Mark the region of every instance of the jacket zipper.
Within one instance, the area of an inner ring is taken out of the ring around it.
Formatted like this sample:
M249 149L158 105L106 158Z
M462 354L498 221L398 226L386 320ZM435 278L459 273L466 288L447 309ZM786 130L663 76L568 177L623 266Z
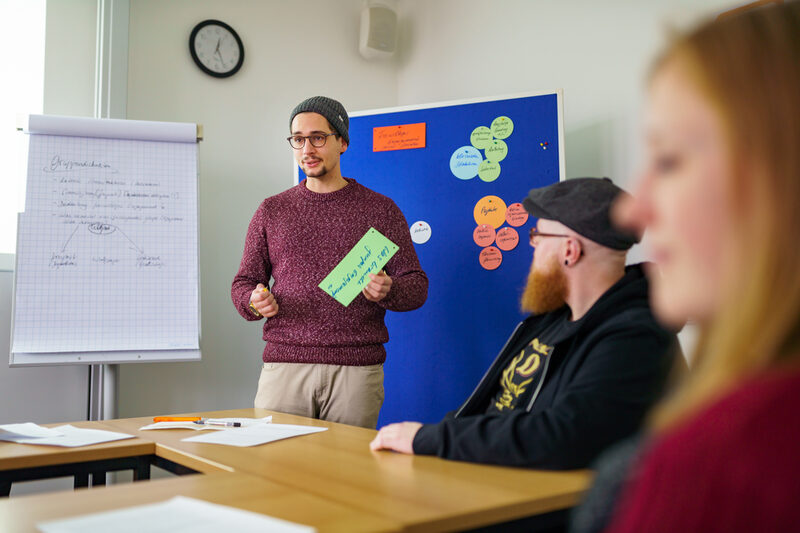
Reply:
M544 381L546 377L548 368L553 355L556 352L554 347L551 352L546 359L544 367L536 389L527 407L526 412L530 412L543 386Z

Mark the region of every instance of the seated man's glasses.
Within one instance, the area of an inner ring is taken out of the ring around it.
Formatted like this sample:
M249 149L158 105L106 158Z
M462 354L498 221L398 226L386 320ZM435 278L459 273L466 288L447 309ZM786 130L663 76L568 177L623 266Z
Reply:
M564 234L558 234L539 232L537 227L531 227L529 234L530 244L535 246L535 239L539 237L561 237L568 238L571 236Z

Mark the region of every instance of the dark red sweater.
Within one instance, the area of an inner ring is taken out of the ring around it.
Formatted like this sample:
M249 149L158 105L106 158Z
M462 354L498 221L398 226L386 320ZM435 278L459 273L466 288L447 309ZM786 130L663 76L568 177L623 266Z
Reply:
M761 376L741 386L710 407L660 438L643 458L632 482L626 487L608 531L615 533L672 533L715 532L738 533L800 531L800 371L783 371Z
M427 298L428 279L419 264L404 216L392 200L346 178L349 184L338 191L322 194L307 190L304 181L289 190L264 200L255 213L248 228L243 256L231 290L232 301L240 314L247 320L258 320L248 308L250 296L258 283L268 284L271 276L275 279L271 289L279 306L278 314L264 322L264 338L267 342L263 355L263 362L317 363L341 365L371 365L385 362L384 343L388 341L388 332L383 320L386 310L407 311L420 307ZM364 235L371 226L399 246L399 250L385 266L385 271L394 281L385 300L375 303L360 295L346 308L317 286Z

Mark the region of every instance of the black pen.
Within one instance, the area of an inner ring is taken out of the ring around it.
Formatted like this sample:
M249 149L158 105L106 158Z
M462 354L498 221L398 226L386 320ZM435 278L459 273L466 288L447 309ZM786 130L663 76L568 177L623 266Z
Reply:
M204 419L199 420L193 422L196 424L207 425L221 426L228 427L241 427L241 422L235 422L216 420Z

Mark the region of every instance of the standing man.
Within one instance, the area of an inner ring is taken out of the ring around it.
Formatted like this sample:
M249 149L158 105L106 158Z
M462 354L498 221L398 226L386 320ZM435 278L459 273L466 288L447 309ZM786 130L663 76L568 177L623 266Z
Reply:
M427 298L428 279L420 267L404 216L392 200L342 176L339 159L349 145L349 117L340 102L318 95L302 102L291 112L289 144L307 178L296 186L263 201L250 222L240 267L233 281L230 295L238 312L249 322L265 318L263 364L255 400L255 407L365 427L374 428L384 399L383 366L386 355L383 344L389 340L384 320L385 311L409 311L420 307ZM372 226L400 247L379 275L370 274L371 281L347 308L317 287Z
M614 200L624 192L607 179L575 178L531 191L523 203L528 212L539 218L529 237L535 252L521 308L532 313L516 329L465 404L438 424L400 423L383 427L371 444L372 450L389 449L406 453L429 454L457 460L538 468L570 469L586 467L604 448L636 432L649 408L660 397L677 351L677 337L657 325L648 302L648 284L641 265L625 266L627 251L638 239L611 226L608 213Z

